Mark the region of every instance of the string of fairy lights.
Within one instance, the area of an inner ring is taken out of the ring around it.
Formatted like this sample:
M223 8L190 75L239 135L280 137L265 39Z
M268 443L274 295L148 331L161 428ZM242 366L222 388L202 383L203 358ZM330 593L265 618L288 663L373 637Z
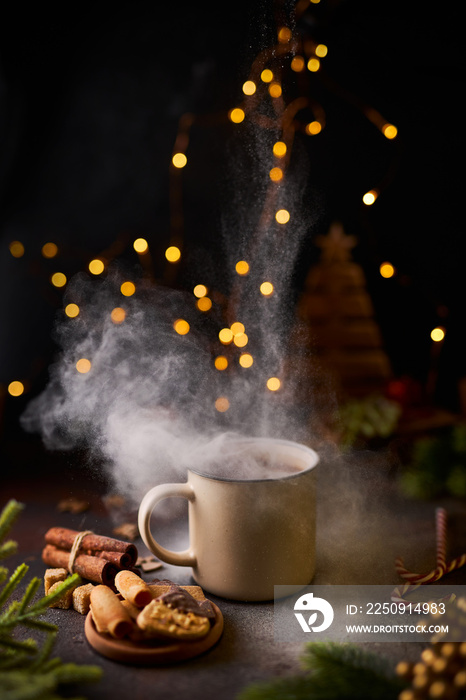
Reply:
M321 0L298 0L290 17L277 27L276 42L256 57L241 87L241 100L219 118L235 126L249 120L258 127L281 135L273 143L262 214L256 235L260 240L261 230L267 229L274 220L283 229L291 223L291 213L284 205L277 206L279 192L285 181L293 147L294 137L298 131L314 139L327 127L324 107L309 96L311 92L308 84L305 91L298 89L295 97L286 102L286 82L289 77L295 81L320 75L330 48L324 44L301 38L295 31L297 20L313 4L318 4ZM189 166L190 131L201 120L191 113L181 116L169 166L171 223L169 244L164 252L166 264L175 269L183 256L182 173ZM251 370L257 359L248 348L250 344L249 330L238 318L238 309L232 308L238 296L233 291L224 316L230 320L218 331L217 347L213 351L213 363L216 370L223 373L234 361L242 370ZM60 269L60 248L55 242L49 241L42 246L41 257L57 262L57 269L49 276L49 283L57 290L64 290L68 282L67 276ZM377 110L363 106L362 110L365 116L387 140L393 141L398 135L397 127L384 118ZM116 325L124 323L128 312L125 308L124 299L138 293L137 284L133 279L126 279L120 285L122 303L111 310L111 321ZM214 292L201 281L194 286L192 293L198 311L202 314L210 313L214 303ZM241 286L241 281L249 275L254 264L254 254L250 251L249 257L234 262L235 284ZM32 381L22 378L12 378L6 388L10 397L18 397L29 391ZM149 243L145 238L139 237L132 241L132 246L142 265L146 266L151 254ZM97 278L105 273L110 260L104 256L97 256L88 261L88 273ZM277 291L272 277L260 281L256 293L264 298L271 298ZM263 389L272 392L279 392L285 379L272 369ZM362 193L361 198L364 205L369 207L374 205L383 187L375 186ZM173 331L181 336L191 333L190 322L184 318L174 318ZM9 252L16 261L20 261L26 253L22 241L16 240L9 243ZM81 357L76 361L76 372L86 374L92 370L92 358ZM380 275L387 280L398 274L393 264L385 260L380 266ZM228 395L219 395L214 402L218 412L227 412L231 406ZM77 318L81 312L79 305L72 301L65 305L64 312L70 320ZM443 341L445 329L439 327L432 330L431 338L436 344ZM257 107L266 98L273 108L266 114ZM313 118L304 120L300 116L310 113ZM232 347L236 354L226 351Z

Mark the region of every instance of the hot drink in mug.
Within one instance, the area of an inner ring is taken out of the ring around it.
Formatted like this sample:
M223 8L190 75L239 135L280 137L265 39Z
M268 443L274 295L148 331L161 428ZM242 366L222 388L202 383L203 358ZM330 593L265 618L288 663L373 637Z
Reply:
M194 580L212 594L236 600L253 601L274 599L274 585L306 585L311 582L315 568L315 468L319 460L317 453L305 445L289 441L265 438L249 438L231 442L224 455L224 466L206 464L205 470L188 469L186 482L155 486L145 496L140 504L138 520L141 536L148 548L163 561L174 565L191 566ZM158 502L168 497L185 497L189 503L188 511L190 546L186 551L174 552L157 543L151 530L151 516Z

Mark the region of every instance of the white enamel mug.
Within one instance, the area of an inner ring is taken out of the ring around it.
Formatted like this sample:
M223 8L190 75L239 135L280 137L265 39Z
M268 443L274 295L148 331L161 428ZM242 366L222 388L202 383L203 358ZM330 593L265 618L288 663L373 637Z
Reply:
M140 534L147 547L160 559L169 564L191 567L194 580L207 591L217 596L244 601L272 600L274 596L274 585L309 585L315 572L315 468L319 460L317 453L307 446L289 441L264 438L258 439L251 438L238 441L239 446L263 461L272 457L284 467L289 474L247 479L212 475L192 469L188 470L186 483L173 483L154 486L144 497L140 505L138 519ZM158 543L151 532L151 516L158 502L168 497L185 497L189 502L188 512L190 545L187 550L177 552L169 550ZM234 475L234 463L228 466Z

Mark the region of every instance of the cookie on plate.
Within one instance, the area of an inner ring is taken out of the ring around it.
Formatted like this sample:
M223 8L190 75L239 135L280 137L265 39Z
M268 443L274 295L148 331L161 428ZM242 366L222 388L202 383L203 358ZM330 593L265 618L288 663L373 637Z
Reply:
M200 639L204 637L209 633L211 625L208 618L191 612L182 612L176 609L170 607L159 600L154 599L141 611L137 618L137 626L148 636L155 638L159 637L172 639L176 641L188 641Z

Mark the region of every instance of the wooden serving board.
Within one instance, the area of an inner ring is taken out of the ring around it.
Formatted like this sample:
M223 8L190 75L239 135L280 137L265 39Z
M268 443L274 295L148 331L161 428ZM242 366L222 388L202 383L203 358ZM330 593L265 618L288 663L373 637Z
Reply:
M223 616L218 606L210 602L215 612L215 620L207 636L199 640L179 642L162 642L153 640L143 641L133 641L129 639L116 639L107 633L98 633L90 612L87 616L85 622L85 635L90 645L100 654L115 661L138 665L152 665L179 662L200 655L216 644L223 631Z

